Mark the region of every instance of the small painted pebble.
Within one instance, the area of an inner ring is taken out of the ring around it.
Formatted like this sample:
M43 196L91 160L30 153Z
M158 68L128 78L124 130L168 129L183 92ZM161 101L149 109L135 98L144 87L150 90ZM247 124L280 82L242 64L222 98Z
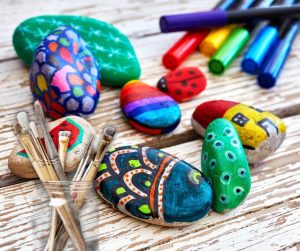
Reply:
M222 213L236 208L245 199L251 188L251 181L249 165L242 145L238 135L233 125L226 119L221 118L215 120L209 124L206 130L203 147L202 146L201 163L202 171L210 180L212 185L213 195L213 202L212 209L218 212Z
M60 27L45 38L37 48L34 59L31 66L30 75L30 85L32 93L35 99L39 100L48 116L56 119L71 114L82 116L86 116L92 114L95 110L99 100L101 86L100 81L100 72L94 57L82 39L74 29L70 27Z
M49 34L61 26L72 26L84 40L94 56L98 64L101 68L102 81L104 85L118 86L122 86L129 81L133 79L138 79L141 73L140 66L133 47L128 38L112 25L102 21L84 16L68 15L48 15L44 16L36 16L23 21L15 30L13 36L13 42L14 48L18 56L25 64L30 65L36 50L41 41ZM57 36L54 34L48 37L48 40L57 41ZM51 59L52 64L60 63L55 57ZM70 34L71 40L76 40L77 36ZM91 73L96 76L97 71L92 68ZM44 61L42 53L39 57L40 60Z
M204 137L205 130L210 122L217 118L224 118L232 122L239 135L248 158L249 163L252 164L259 163L279 148L285 137L286 133L286 127L283 121L272 113L263 111L259 109L244 104L231 101L220 100L216 100L203 103L196 108L192 117L192 124L195 131Z
M128 123L137 129L145 133L154 135L167 133L175 129L179 123L181 118L181 114L180 109L176 101L175 101L170 97L156 88L148 85L140 81L135 80L127 83L122 89L120 99L120 103L122 110L128 121Z
M69 116L49 123L50 134L53 140L56 147L58 148L58 143L59 131L71 131L70 140L68 147L65 166L66 172L70 172L75 170L79 163L88 144L90 137L95 135L95 131L91 125L84 119L80 117L74 116ZM36 178L38 177L32 166L28 156L22 146L18 143L13 149L8 160L8 167L12 173L19 177L26 178Z
M202 92L206 87L206 78L204 74L196 67L184 67L170 72L159 80L157 86L160 90L168 94L178 102L182 102L187 101L191 99Z
M177 226L186 225L198 220L206 215L211 208L212 198L212 194L211 185L201 172L189 164L165 152L153 148L133 146L126 146L113 149L107 152L99 168L95 184L96 191L101 197L115 208L128 215L147 222L160 225Z

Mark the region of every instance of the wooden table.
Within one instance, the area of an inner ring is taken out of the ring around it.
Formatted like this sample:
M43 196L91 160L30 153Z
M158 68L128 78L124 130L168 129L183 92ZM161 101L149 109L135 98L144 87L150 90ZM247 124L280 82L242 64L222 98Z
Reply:
M153 146L175 155L200 168L200 155L202 140L192 129L190 122L191 115L196 106L205 101L215 99L226 99L243 102L272 112L283 118L288 126L287 136L279 150L260 164L252 167L252 189L246 201L235 210L223 215L212 212L205 218L187 227L169 228L146 224L126 216L112 209L92 192L90 196L89 207L84 209L81 213L83 231L90 246L95 248L99 245L101 250L138 250L142 249L161 250L240 250L279 250L283 249L300 250L300 80L299 72L300 60L300 37L298 37L277 86L271 90L265 90L258 87L255 78L240 72L240 59L236 60L224 76L218 77L209 74L207 70L207 59L196 51L184 64L190 66L198 66L207 74L208 84L206 91L191 101L180 105L182 112L182 121L176 130L167 135L152 137L138 132L129 126L123 118L119 105L119 89L103 88L100 104L95 113L89 120L98 132L109 122L119 130L114 146L133 144ZM71 1L56 0L52 1L35 1L23 0L15 1L3 0L0 9L1 30L0 49L0 174L1 183L0 196L0 250L39 250L48 236L50 218L49 201L38 180L27 180L12 176L7 167L7 159L17 140L14 135L12 126L17 112L23 110L29 113L31 119L36 120L33 114L32 97L29 89L28 70L17 57L12 46L12 34L14 29L21 21L32 16L44 14L64 14L85 15L112 23L130 38L135 48L142 67L142 80L153 86L166 71L161 64L161 56L183 33L161 34L158 29L158 19L162 14L185 12L212 8L217 0L187 1L178 0L120 1L77 0Z

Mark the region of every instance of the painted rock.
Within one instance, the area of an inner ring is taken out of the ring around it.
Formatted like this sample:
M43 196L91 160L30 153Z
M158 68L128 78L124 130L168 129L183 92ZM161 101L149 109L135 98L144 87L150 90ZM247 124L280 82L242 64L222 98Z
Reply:
M210 122L217 118L224 118L232 122L239 135L248 158L249 163L253 164L261 162L264 159L279 148L285 137L286 131L286 127L283 121L279 118L271 113L240 103L222 100L211 101L206 102L198 106L194 112L192 118L192 124L196 132L203 136L205 135L205 130Z
M23 21L15 30L13 36L13 44L16 52L19 57L25 64L30 65L35 52L41 41L50 33L59 27L65 25L74 27L80 35L87 43L89 48L92 52L98 64L101 68L102 82L107 85L118 86L122 86L127 82L133 79L138 79L140 75L141 70L133 48L128 38L113 26L102 21L82 16L52 15L48 15L46 16L37 16Z
M191 99L202 92L206 87L206 79L204 74L196 67L184 67L170 72L159 80L157 87L162 91L168 94L178 102L182 102L187 101Z
M77 167L80 161L89 142L91 136L95 135L95 131L91 125L87 121L82 118L75 116L71 116L62 118L52 122L48 123L51 136L57 149L58 147L58 143L59 131L67 130L71 132L70 141L68 147L66 158L65 167L66 172L74 171ZM8 166L11 172L17 176L24 178L36 178L38 177L32 166L30 161L26 152L21 145L22 144L17 144L13 149L8 160Z
M226 119L221 118L215 120L208 125L206 132L202 149L201 160L202 171L206 177L210 179L212 185L213 195L213 202L212 206L213 210L222 213L235 208L245 199L251 188L251 182L250 171L246 155L238 135L233 125Z
M101 197L115 208L128 215L133 217L153 224L177 226L189 224L205 216L211 208L212 198L212 192L210 183L200 171L184 161L179 160L175 157L160 150L146 147L129 146L108 150L99 168L95 184L96 191Z
M75 30L70 27L60 27L45 38L38 47L33 60L30 71L30 83L31 91L35 99L39 100L48 116L56 119L71 114L82 116L87 116L93 113L96 108L99 99L101 86L100 81L100 72L96 62L92 54L86 46L85 43Z
M128 123L137 129L145 133L154 135L167 133L175 129L179 123L181 118L181 113L178 104L170 97L157 89L146 84L140 81L135 80L127 83L121 90L120 103L122 110L128 121Z

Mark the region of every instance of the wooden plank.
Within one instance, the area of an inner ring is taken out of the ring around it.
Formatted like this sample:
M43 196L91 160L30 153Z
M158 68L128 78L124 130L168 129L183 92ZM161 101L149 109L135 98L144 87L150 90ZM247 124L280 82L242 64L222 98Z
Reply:
M219 227L224 226L220 233L224 230L229 234L238 228L238 222L245 220L252 223L258 215L262 215L260 221L265 222L266 226L275 219L266 217L273 212L277 215L289 215L286 225L284 222L281 228L291 232L290 221L299 224L298 209L292 209L289 213L285 210L278 209L278 205L283 205L284 208L288 207L290 202L300 197L300 184L298 178L300 174L300 144L299 140L300 132L299 128L300 116L285 118L285 122L289 124L287 138L277 152L272 155L262 164L251 169L253 183L251 192L244 203L238 208L226 214L222 215L211 212L209 216L187 227L175 228L161 227L144 223L126 216L110 208L106 203L102 202L94 192L90 193L88 205L81 213L82 227L89 245L98 245L104 250L134 250L152 247L165 243L171 243L192 233L198 234L211 232ZM20 184L5 187L0 190L0 212L1 231L4 237L0 240L0 249L7 250L16 248L20 245L27 247L34 245L41 247L46 238L49 225L49 211L47 207L48 199L45 193L42 193L42 188L38 179ZM165 151L175 155L199 168L201 139L164 149ZM290 245L297 241L290 238L281 239L281 245ZM259 237L252 234L246 242L253 239L263 240L263 236ZM242 222L241 229L246 228ZM249 229L250 235L254 229ZM275 233L282 234L281 230ZM243 232L246 236L248 232Z
M300 88L297 88L297 80L298 73L296 69L300 59L300 54L298 58L293 57L289 60L280 85L271 91L264 90L256 86L252 77L246 76L238 72L238 66L233 67L228 74L221 78L209 75L207 90L191 101L180 104L182 115L182 121L175 131L166 135L156 136L154 137L138 132L127 124L123 116L119 106L119 94L120 90L113 89L106 87L103 90L100 103L95 113L89 120L97 131L101 131L104 126L109 123L117 127L118 133L118 137L115 141L116 145L131 144L141 144L158 147L165 147L186 142L197 138L198 137L193 131L190 124L190 118L195 107L204 101L224 98L247 103L260 108L269 110L280 116L288 116L300 113ZM22 67L20 62L14 61L10 62L0 63L0 68L4 65L2 72L0 72L0 82L3 90L0 94L0 115L2 122L0 126L0 135L1 139L0 146L0 179L2 181L2 186L16 183L22 180L12 176L7 167L7 159L12 149L16 142L12 127L17 112L23 110L28 112L31 119L35 119L32 104L33 100L28 87L28 70ZM155 81L149 77L148 83L154 85L159 78L158 76Z
M278 250L288 248L291 243L298 243L300 238L300 221L299 217L300 213L300 196L297 199L289 200L269 208L264 208L255 212L240 216L231 220L222 222L202 231L199 231L177 239L169 243L150 248L150 250L221 250L241 250L245 249L250 250Z
M78 0L72 1L72 5L67 1L54 0L46 4L39 2L29 3L26 1L20 1L14 2L13 9L14 15L11 15L12 11L12 7L10 1L3 1L7 2L0 11L2 24L0 28L1 35L0 50L0 61L16 58L11 42L14 29L24 20L33 16L49 14L61 14L80 15L87 16L108 22L113 24L125 34L131 38L141 38L153 34L159 33L158 24L158 20L161 15L173 13L180 13L193 11L197 9L200 10L211 8L217 1L202 0L201 6L195 2L191 1L186 2L178 1L174 4L174 1L163 1L155 0L142 2L138 1L120 0L116 6L109 1L102 1L92 0L87 2Z
M196 52L184 65L197 65L207 74L208 80L207 90L190 102L184 103L180 105L182 112L182 122L175 131L167 135L152 137L138 132L127 124L120 110L118 98L120 89L103 88L100 104L94 115L89 120L98 132L109 122L117 127L119 136L115 143L119 146L125 142L132 144L141 144L158 147L165 147L186 142L197 138L190 125L191 114L197 105L207 100L224 98L243 102L269 110L283 117L300 113L300 90L297 82L298 74L297 69L300 59L300 36L296 42L293 50L280 80L279 86L271 90L263 90L256 85L254 78L239 72L240 59L236 61L224 76L218 77L209 74L206 67L207 59ZM166 71L160 64L161 56L166 50L181 34L156 34L158 16L164 13L170 13L183 12L198 9L206 9L213 5L215 1L206 0L199 6L194 2L167 1L163 2L153 0L144 2L142 10L140 1L121 1L116 7L105 1L101 6L97 1L88 2L75 1L71 8L67 2L60 4L54 1L46 5L38 2L28 5L26 1L19 1L15 3L14 8L16 15L11 15L9 4L4 8L0 10L0 15L4 20L0 30L3 35L4 44L0 43L0 62L1 55L5 55L6 47L11 49L11 36L14 26L24 19L35 14L50 13L72 13L107 19L115 24L131 37L141 62L143 73L141 79L153 86ZM7 159L16 141L12 128L16 113L21 110L27 111L33 119L32 98L28 85L28 70L18 59L15 59L0 63L0 82L2 89L0 96L0 115L1 119L0 132L0 186L4 186L20 182L24 180L11 175L7 167ZM12 53L6 57L13 57ZM147 23L142 26L142 22Z

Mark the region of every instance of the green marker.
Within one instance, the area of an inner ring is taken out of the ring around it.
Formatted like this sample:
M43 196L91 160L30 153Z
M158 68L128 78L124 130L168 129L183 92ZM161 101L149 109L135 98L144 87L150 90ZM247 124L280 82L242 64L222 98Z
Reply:
M218 51L213 55L208 64L210 72L214 74L222 74L239 54L245 46L250 39L250 31L245 27L236 27L232 32L228 38Z
M259 21L255 20L253 22L243 27L238 27L233 30L227 39L218 51L213 55L208 64L209 70L214 74L222 74L239 54L243 49L247 43L250 39L252 30L255 28ZM261 0L251 7L259 8L264 7L268 7L272 4L273 0Z

